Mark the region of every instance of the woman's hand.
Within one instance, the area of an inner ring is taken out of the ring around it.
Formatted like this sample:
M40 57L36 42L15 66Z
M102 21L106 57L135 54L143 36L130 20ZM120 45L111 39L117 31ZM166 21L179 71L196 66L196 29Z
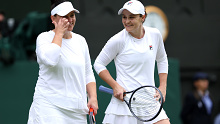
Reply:
M159 87L158 89L160 90L163 96L163 102L165 102L166 94L166 87Z
M98 107L98 103L96 98L90 98L87 105L89 109L92 108L93 108L94 112L94 115L98 114L97 113Z
M165 102L166 96L167 80L167 75L169 74L165 73L160 73L159 75L160 85L158 89L160 90L163 95L164 101L162 102Z
M124 93L125 92L127 91L122 87L119 85L118 85L114 87L113 88L114 97L115 97L120 100L123 101Z
M64 35L64 34L67 30L69 26L69 23L67 19L62 17L61 17L58 22L58 23L55 21L51 22L55 25L55 29L54 30L56 34Z

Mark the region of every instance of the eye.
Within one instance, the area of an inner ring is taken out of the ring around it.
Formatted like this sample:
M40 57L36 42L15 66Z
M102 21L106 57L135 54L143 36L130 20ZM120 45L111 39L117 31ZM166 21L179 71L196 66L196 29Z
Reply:
M64 16L62 17L67 19L69 17L66 16Z
M71 14L70 17L74 17L75 15L76 14Z

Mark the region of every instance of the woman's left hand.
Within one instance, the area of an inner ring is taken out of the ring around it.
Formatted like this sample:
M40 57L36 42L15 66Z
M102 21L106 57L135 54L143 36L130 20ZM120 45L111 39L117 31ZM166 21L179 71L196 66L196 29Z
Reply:
M165 102L166 94L166 86L165 88L163 87L159 87L158 89L160 90L163 96L163 102Z
M95 115L97 114L98 106L97 98L90 98L87 105L89 109L90 108L93 108L94 112L94 116Z

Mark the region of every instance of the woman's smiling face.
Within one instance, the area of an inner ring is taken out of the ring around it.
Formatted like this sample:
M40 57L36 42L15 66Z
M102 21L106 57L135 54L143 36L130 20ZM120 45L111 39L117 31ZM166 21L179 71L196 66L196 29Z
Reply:
M144 18L139 15L141 14L133 14L127 10L125 10L127 9L123 10L122 15L122 22L125 28L129 33L133 33L141 28L143 23Z
M64 16L60 16L58 15L54 16L54 18L55 16L54 21L56 21L56 23L58 23L60 19L64 18L68 20L69 24L67 31L72 31L75 25L76 21L75 12L73 11L69 12L68 14Z
M68 31L72 31L75 25L76 21L75 12L73 11L69 13L65 16L62 17L65 18L68 20L69 24Z

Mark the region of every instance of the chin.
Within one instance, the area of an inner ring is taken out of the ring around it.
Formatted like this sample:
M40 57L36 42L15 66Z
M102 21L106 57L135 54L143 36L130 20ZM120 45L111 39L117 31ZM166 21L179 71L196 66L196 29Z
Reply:
M74 27L70 27L69 26L68 31L72 31Z
M125 27L125 28L128 32L133 30L133 28L131 27Z
M127 32L130 32L128 33L132 32L132 30L127 28L125 28Z

